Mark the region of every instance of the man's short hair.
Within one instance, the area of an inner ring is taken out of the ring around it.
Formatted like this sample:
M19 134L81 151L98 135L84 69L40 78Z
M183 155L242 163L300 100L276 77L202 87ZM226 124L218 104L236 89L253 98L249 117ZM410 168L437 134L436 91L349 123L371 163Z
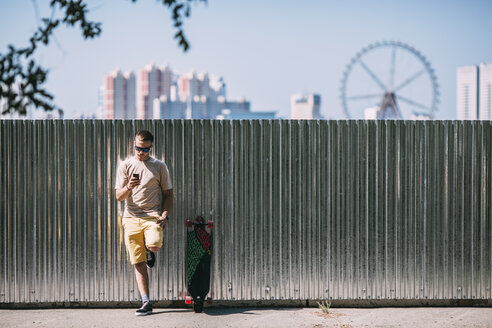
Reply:
M151 132L150 132L146 130L142 130L136 133L135 138L137 138L143 141L149 141L153 143L154 138Z

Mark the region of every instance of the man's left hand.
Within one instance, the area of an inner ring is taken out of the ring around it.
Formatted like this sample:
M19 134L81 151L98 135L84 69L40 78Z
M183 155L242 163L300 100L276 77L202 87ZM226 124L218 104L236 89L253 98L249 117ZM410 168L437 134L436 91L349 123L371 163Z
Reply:
M167 217L162 217L162 216L157 219L156 224L160 226L163 230L165 228L168 222L168 221Z

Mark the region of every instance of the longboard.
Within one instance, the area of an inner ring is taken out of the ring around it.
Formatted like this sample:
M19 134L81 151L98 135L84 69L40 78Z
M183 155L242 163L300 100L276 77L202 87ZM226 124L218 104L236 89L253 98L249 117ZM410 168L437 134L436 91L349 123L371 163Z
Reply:
M214 226L213 221L205 221L203 217L199 216L192 220L186 220L187 231L186 264L187 289L188 295L185 300L186 304L193 304L194 311L198 313L202 312L205 299L210 289L210 268L212 249L212 235L211 230ZM205 229L209 228L210 232Z

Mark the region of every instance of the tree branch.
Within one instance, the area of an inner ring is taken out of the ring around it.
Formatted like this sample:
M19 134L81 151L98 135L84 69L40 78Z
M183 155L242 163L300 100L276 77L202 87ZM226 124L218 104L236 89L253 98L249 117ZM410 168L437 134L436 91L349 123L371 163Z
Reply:
M54 14L49 18L42 18L40 26L29 40L29 45L23 48L16 49L13 45L8 45L6 54L0 53L0 114L5 114L17 112L22 115L26 115L28 108L33 106L48 111L56 110L63 112L53 102L54 97L43 86L47 79L48 71L39 65L31 58L41 43L48 46L55 30L62 24L68 27L74 27L78 25L84 39L93 39L102 33L101 22L90 21L87 16L89 12L86 0L51 0L49 4ZM190 16L192 2L207 2L207 0L160 0L172 13L172 20L177 31L174 37L178 40L178 45L186 52L189 48L189 43L184 33L183 26L183 19ZM134 4L138 0L131 0ZM62 13L58 18L57 13Z

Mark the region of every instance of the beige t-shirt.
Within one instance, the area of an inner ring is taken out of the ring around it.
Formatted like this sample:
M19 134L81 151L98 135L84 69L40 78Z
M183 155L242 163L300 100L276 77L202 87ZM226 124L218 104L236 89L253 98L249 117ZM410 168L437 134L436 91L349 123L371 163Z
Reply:
M139 161L136 157L132 156L123 161L118 167L116 179L115 189L119 189L126 186L133 174L139 174L141 184L133 189L130 196L126 200L125 208L123 217L137 217L160 216L162 212L161 204L163 195L162 192L166 190L172 189L172 185L168 169L165 163L151 157L145 161Z

